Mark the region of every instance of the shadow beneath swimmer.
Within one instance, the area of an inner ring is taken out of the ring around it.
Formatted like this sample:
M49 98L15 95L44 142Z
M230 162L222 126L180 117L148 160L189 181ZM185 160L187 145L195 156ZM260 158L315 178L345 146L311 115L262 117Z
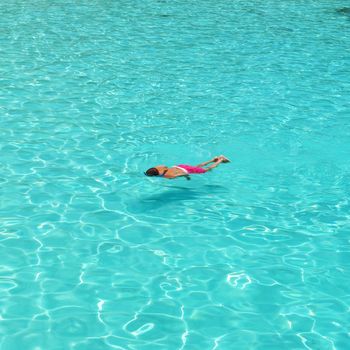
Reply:
M203 193L199 191L184 187L172 187L172 189L146 197L141 200L144 202L155 202L165 204L176 201L192 200L197 199L202 197Z
M350 7L342 7L344 8L339 8L335 10L336 12L337 13L342 15L349 16L350 18Z
M201 200L210 195L215 194L226 193L227 189L223 186L219 185L205 185L201 187L201 190L186 187L176 186L164 186L168 189L159 193L141 198L140 197L140 201L144 207L147 207L146 210L168 205L178 202L183 202L191 200Z
M214 185L212 185L208 184L210 185L205 185L204 187L209 189L211 190L215 190L215 193L226 192L227 192L227 188L225 186L219 185L212 184Z
M161 192L150 195L141 196L136 200L131 200L129 203L129 211L132 213L142 213L146 211L156 211L163 207L184 203L190 201L195 201L207 199L218 200L221 198L221 193L227 193L227 188L220 185L205 185L200 187L200 189L189 188L189 187L176 186L170 185L172 186L164 186L166 189ZM215 193L216 197L212 197Z

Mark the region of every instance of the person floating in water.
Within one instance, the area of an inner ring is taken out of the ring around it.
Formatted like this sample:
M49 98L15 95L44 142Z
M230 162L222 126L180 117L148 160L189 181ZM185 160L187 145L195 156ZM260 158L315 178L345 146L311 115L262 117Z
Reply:
M163 177L169 179L173 179L179 177L186 177L187 180L190 180L190 174L202 174L207 172L218 166L218 165L222 163L226 163L231 162L225 156L221 155L213 158L213 159L206 162L201 163L195 166L188 165L184 164L176 165L177 166L168 167L164 165L159 165L151 168L147 170L144 174L147 176L156 176ZM213 164L205 168L203 167L213 162Z

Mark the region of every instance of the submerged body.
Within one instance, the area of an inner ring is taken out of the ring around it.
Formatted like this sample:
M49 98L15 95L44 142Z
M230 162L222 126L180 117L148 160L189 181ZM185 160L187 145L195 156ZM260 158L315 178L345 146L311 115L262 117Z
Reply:
M207 172L216 167L220 164L230 162L227 158L223 156L219 156L212 159L206 162L201 163L195 166L185 164L181 164L170 167L163 165L159 165L149 169L145 173L145 175L150 176L158 176L163 177L169 179L180 177L185 177L190 181L190 174L202 174ZM213 162L213 164L205 168L203 167Z

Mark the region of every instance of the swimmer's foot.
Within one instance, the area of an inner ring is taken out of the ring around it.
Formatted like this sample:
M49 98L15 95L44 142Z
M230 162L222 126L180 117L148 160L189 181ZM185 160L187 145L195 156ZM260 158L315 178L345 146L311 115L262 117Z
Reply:
M222 155L221 155L217 158L222 159L223 164L224 163L226 163L230 162L230 160L224 156Z

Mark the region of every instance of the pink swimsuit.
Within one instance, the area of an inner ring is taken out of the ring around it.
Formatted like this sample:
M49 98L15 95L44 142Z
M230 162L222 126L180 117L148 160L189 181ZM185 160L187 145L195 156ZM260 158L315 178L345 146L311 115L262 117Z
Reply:
M206 172L206 170L200 167L188 165L183 164L179 164L181 165L173 166L182 170L183 170L189 174L201 174Z

